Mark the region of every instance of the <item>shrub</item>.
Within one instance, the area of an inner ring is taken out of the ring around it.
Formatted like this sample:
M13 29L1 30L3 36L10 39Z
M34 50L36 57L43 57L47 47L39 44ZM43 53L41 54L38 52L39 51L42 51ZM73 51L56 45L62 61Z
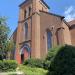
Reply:
M27 59L29 60L25 60L23 64L24 65L26 65L32 67L36 67L43 68L43 60L39 59Z
M1 72L4 65L2 61L0 61L0 70Z
M56 54L61 47L62 46L58 46L58 47L53 48L49 50L46 58L44 62L44 69L49 69L51 61L53 60Z
M46 75L48 71L49 70L45 70L42 68L31 67L22 65L20 65L20 69L18 69L24 73L24 75Z
M49 68L49 72L48 75L75 75L75 47L67 45L66 45L62 47L58 50L58 51L54 58L51 62L51 64Z
M43 68L47 70L49 69L51 61L47 60L45 60L43 64Z
M0 60L2 60L2 55L0 53Z
M0 69L1 73L3 70L4 72L9 71L15 71L18 65L16 61L12 60L2 60L4 61L0 61Z
M49 50L47 55L46 60L52 61L55 56L60 48L62 47L60 46L53 48Z

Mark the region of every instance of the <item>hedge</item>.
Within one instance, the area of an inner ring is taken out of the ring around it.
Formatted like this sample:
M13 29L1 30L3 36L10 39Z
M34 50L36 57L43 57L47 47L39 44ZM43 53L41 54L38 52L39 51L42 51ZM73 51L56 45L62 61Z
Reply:
M15 71L18 65L16 61L12 60L2 60L4 61L0 61L0 72L4 72L11 71Z
M64 45L66 46L61 47L58 51L54 58L51 62L49 69L49 71L48 75L75 75L75 47L68 45Z
M25 60L23 64L24 65L31 66L29 67L34 67L43 68L43 60L39 59L27 59L29 60Z
M58 46L54 48L50 48L52 49L48 50L48 53L44 62L44 69L47 69L48 70L50 66L51 62L54 58L58 51L61 47L62 46Z

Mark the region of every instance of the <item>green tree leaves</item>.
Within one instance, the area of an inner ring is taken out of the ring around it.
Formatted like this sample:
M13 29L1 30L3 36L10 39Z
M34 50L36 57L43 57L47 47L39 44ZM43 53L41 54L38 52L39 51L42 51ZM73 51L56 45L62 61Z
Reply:
M9 49L7 51L8 46L10 48L8 45L10 44L8 43L12 43L8 41L9 29L9 27L7 25L6 18L4 17L0 17L0 57L1 55L3 59L4 58L6 57L6 54Z

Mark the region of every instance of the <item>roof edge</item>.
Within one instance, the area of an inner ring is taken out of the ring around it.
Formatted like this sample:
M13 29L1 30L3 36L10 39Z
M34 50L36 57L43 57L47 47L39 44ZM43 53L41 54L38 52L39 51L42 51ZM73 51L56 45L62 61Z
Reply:
M20 7L28 1L26 0L20 4L19 7Z
M46 4L45 5L49 10L50 8L47 3L43 0L40 0L44 3L42 4ZM29 0L26 0L20 4L19 7L20 7L28 1Z
M10 38L10 40L12 36L16 33L18 28L16 26L16 28L11 35Z
M50 8L47 3L43 0L41 0L45 5L49 10Z
M66 17L60 15L48 12L40 10L40 12L46 13L52 15L59 17L63 18L62 19Z
M66 19L63 19L63 21L70 29L70 27L69 23L64 20Z

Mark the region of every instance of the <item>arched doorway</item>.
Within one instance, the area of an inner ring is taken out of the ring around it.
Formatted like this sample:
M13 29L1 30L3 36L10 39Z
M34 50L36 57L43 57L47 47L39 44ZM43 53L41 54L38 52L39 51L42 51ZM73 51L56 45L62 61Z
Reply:
M25 62L23 61L29 59L30 57L30 49L28 45L24 45L21 49L20 53L21 55L21 63Z

